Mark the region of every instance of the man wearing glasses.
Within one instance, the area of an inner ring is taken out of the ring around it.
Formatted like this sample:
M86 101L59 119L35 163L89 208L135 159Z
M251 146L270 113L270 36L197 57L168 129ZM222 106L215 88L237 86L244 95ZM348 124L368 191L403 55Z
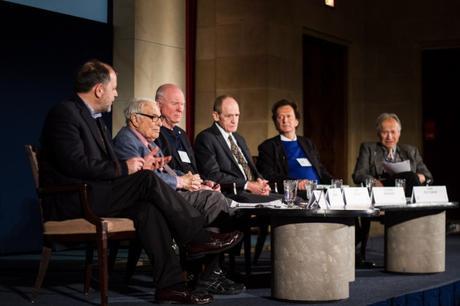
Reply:
M229 216L230 212L230 201L221 193L204 184L199 175L189 172L185 174L178 170L173 170L167 163L171 157L164 157L163 153L154 142L159 136L162 123L160 110L156 102L148 98L139 98L133 100L125 110L126 126L120 130L114 140L115 151L120 160L127 160L137 157L143 157L147 165L166 183L175 190L188 202L202 213L206 220L206 225L210 227L228 228L231 223ZM218 267L218 255L207 259L205 270L197 281L198 289L204 289L213 294L237 294L244 290L244 285L228 280ZM187 269L192 270L195 274L199 274L196 263ZM162 157L159 165L154 162ZM153 165L149 165L150 161L153 161ZM218 271L218 276L214 271Z

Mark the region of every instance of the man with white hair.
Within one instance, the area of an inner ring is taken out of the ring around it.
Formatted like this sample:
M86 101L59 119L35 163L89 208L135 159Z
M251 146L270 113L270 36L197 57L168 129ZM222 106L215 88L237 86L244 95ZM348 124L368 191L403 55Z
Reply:
M136 157L144 157L153 154L157 156L163 156L163 152L154 142L159 136L162 118L158 105L154 100L147 98L139 98L133 100L128 106L125 111L126 126L122 128L114 139L115 151L120 160L126 160ZM180 171L171 169L167 163L163 163L162 167L154 171L162 180L175 190L188 202L201 212L205 218L208 226L226 228L231 221L229 218L230 212L229 206L231 201L221 193L204 184L200 177L189 172L185 174ZM218 255L207 258L206 268L197 281L198 288L204 289L213 294L236 294L244 290L244 285L236 283L226 278L218 266ZM194 263L192 267L196 268L198 264ZM170 158L165 158L167 162Z

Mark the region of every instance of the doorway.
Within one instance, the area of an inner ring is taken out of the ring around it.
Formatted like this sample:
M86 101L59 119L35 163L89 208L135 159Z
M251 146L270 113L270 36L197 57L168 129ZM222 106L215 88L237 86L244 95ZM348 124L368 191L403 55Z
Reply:
M304 136L310 138L317 147L322 162L333 177L347 179L347 101L346 97L347 55L348 51L346 46L310 36L304 34L303 41L303 115Z
M457 108L460 101L460 48L451 48L447 49L434 49L422 51L422 95L423 117L423 146L424 162L433 174L434 182L435 185L446 185L450 201L458 201L460 198L459 185L457 176L460 169L456 147L460 133L460 127ZM455 219L460 220L460 213L456 212ZM453 211L448 213L453 215Z

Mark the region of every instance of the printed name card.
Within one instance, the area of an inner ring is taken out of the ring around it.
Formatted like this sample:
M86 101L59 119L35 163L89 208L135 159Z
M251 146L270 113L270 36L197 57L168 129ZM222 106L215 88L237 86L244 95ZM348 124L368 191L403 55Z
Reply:
M396 205L406 205L406 200L404 190L402 187L372 187L372 196L375 206Z
M327 209L327 203L325 198L323 195L324 192L321 190L313 190L311 200L310 198L309 204L313 204L314 203L318 205L320 209Z
M343 198L343 196L341 188L329 188L327 191L326 197L331 209L344 209L345 204Z
M371 206L371 199L369 195L368 190L366 187L349 187L347 188L343 188L343 191L346 205L346 209L369 209Z
M447 203L448 201L446 186L414 186L412 195L411 199L412 203Z

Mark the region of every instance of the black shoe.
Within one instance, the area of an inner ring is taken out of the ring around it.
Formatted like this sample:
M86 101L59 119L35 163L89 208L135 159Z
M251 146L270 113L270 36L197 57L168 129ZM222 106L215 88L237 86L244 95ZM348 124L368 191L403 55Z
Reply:
M238 294L242 292L246 289L244 284L235 282L231 280L226 277L222 270L219 269L212 272L208 277L204 278L200 278L197 283L196 290L200 292L204 291L210 294L227 295L233 295Z
M209 254L216 254L231 248L233 247L241 241L243 237L243 233L238 231L227 233L214 233L210 232L210 238L208 241L199 243L193 243L188 245L187 250L189 257L198 257L202 255Z

